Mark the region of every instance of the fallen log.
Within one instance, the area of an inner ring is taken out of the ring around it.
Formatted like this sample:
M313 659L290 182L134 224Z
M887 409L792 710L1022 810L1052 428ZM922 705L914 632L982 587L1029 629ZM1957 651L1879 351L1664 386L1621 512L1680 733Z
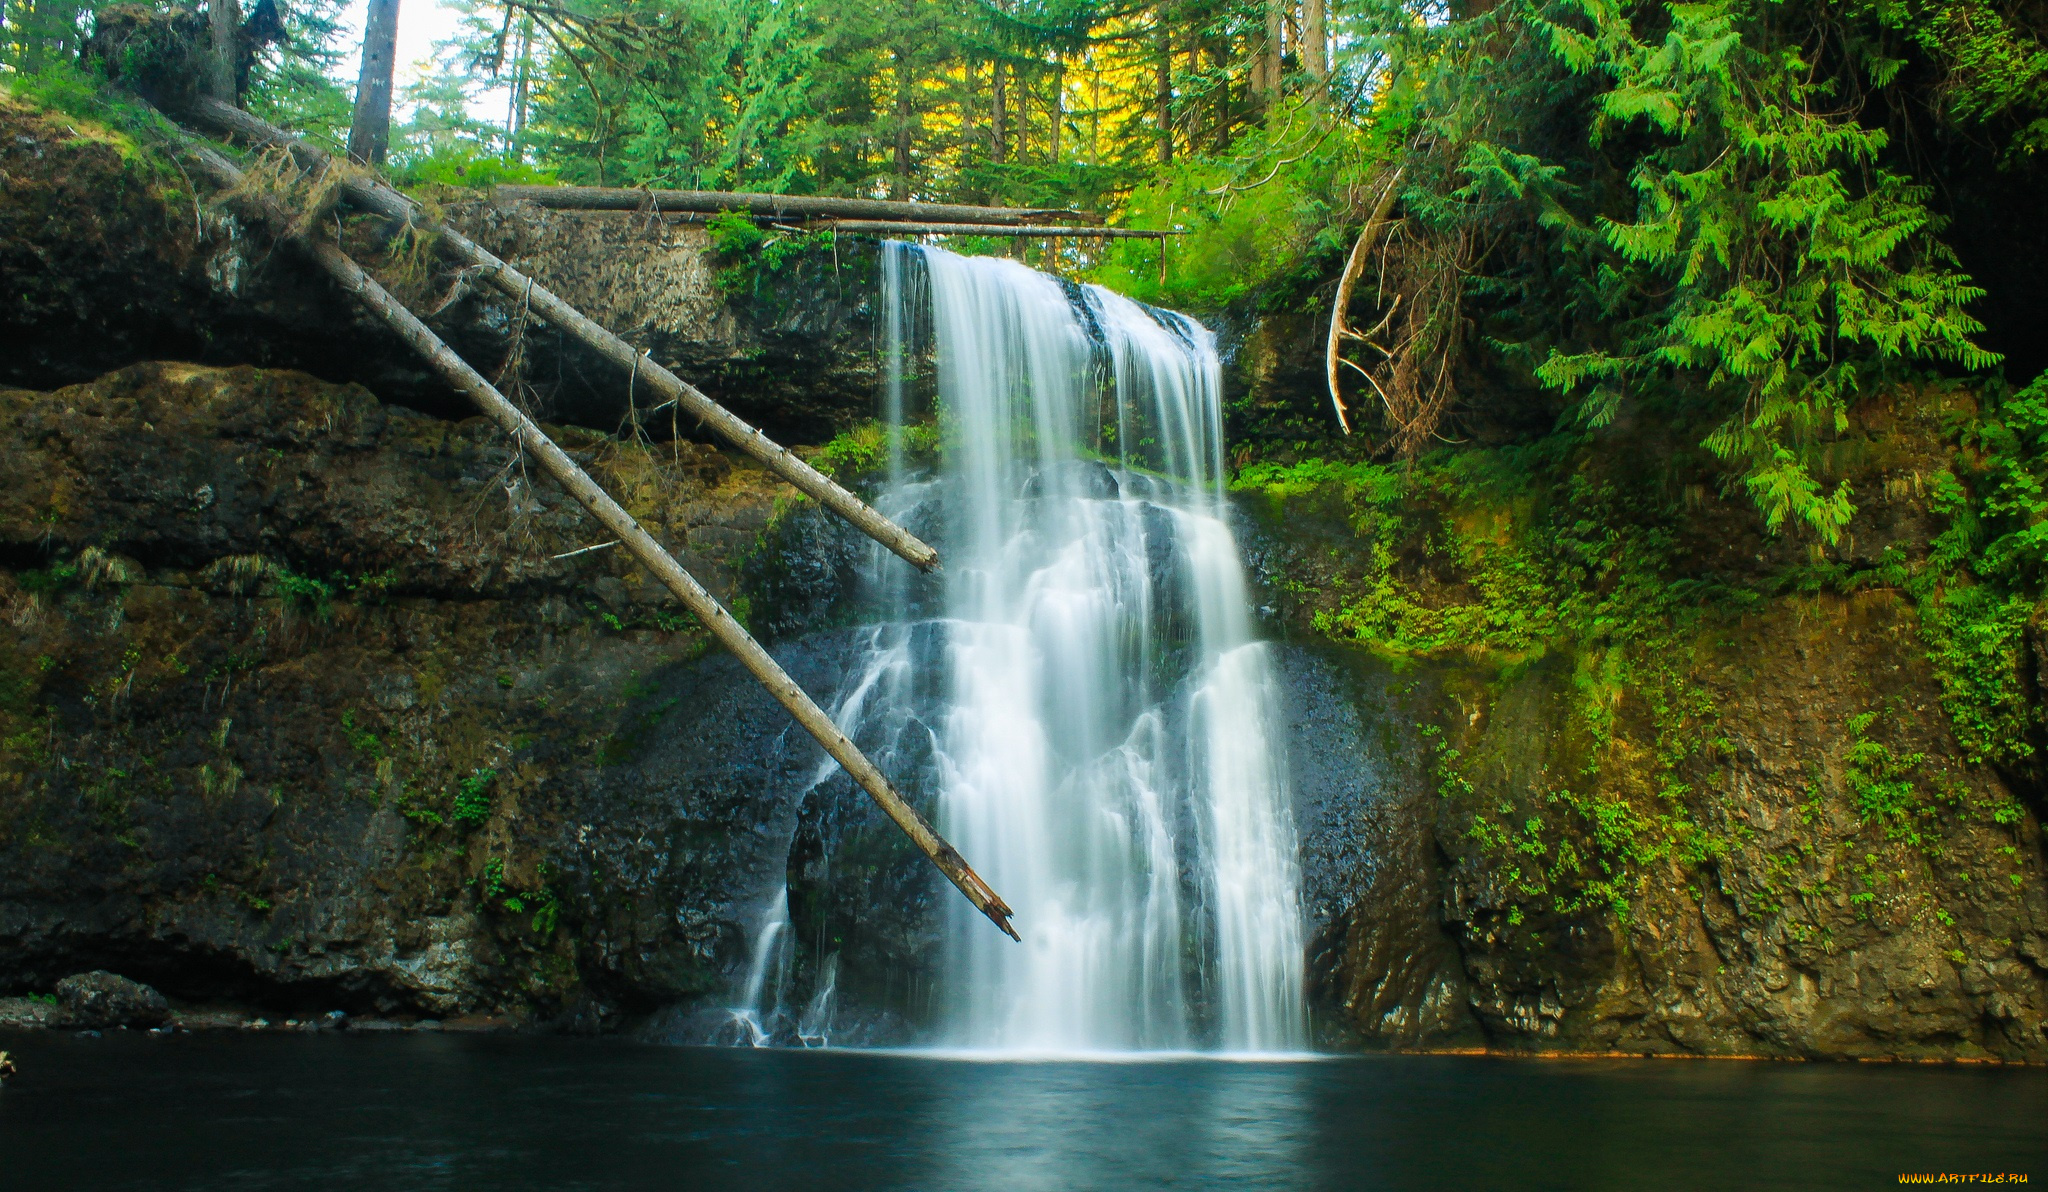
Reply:
M929 570L939 565L936 551L783 447L523 273L453 229L425 217L416 204L371 175L354 170L341 171L344 196L364 210L429 231L442 250L530 310L629 372L640 386L669 401L831 511L920 569ZM215 100L202 99L191 114L211 126L259 143L285 148L303 168L314 171L340 168L322 151L244 111Z
M339 284L381 319L450 383L466 394L661 581L843 767L972 904L1014 940L1019 938L1009 919L1013 912L919 813L896 793L886 777L716 599L524 413L457 354L334 243L303 235L294 241ZM226 188L240 185L242 171L211 146L190 146L191 157ZM275 201L251 195L246 205L273 230L295 228L291 214Z
M1178 231L1071 226L1007 225L833 219L802 225L806 230L824 228L846 233L915 235L936 234L1005 237L1145 238L1161 239L1186 233Z
M900 220L994 224L1027 224L1052 218L1099 225L1101 218L1091 213L1039 208L988 207L971 205L736 192L661 190L573 186L496 185L492 191L497 202L529 202L556 209L717 213L731 211L789 219L843 218L861 220Z

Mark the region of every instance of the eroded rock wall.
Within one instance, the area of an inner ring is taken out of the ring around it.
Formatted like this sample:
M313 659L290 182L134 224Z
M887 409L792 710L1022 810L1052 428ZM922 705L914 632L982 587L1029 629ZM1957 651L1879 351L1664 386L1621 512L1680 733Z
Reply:
M228 998L291 1007L447 1014L487 1010L594 1021L725 988L764 883L777 880L788 833L760 830L784 812L764 804L760 766L816 764L799 749L774 761L780 711L762 692L729 684L714 699L678 676L705 648L701 629L614 549L577 552L609 537L481 420L451 423L380 404L365 391L290 372L155 364L52 392L0 391L0 914L0 981L28 993L72 972L105 966L187 999ZM685 441L646 448L560 427L557 438L716 591L746 607L736 569L789 492L752 466ZM677 719L703 725L697 751L649 751Z

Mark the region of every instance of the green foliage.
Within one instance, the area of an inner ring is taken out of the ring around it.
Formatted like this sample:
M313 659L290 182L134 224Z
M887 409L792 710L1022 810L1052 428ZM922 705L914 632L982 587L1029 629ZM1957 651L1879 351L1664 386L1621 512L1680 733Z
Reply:
M721 291L734 299L757 296L762 279L773 277L814 254L831 252L835 234L829 230L812 233L763 230L747 213L727 211L711 218L706 225L716 254L725 264L716 279Z
M496 770L480 767L458 782L454 798L452 820L459 824L480 824L488 820L492 807L491 789L497 778Z
M190 200L189 182L172 159L172 151L181 139L175 127L154 109L67 60L48 61L37 71L6 78L0 85L4 92L44 109L60 113L86 125L85 130L116 149L127 166L149 182L168 203Z
M24 590L37 595L51 596L60 594L76 586L79 582L79 569L74 563L52 563L48 568L19 572L18 581Z
M330 615L332 601L335 594L335 585L279 567L275 571L272 578L286 605L324 620Z
M1871 710L1852 717L1848 725L1852 738L1843 755L1844 782L1864 822L1882 824L1889 838L1919 845L1922 841L1918 820L1925 809L1914 774L1926 759L1923 752L1900 757L1886 744L1869 739L1866 734L1879 714Z
M1124 201L1124 224L1182 232L1163 249L1153 242L1112 241L1090 273L1091 279L1148 302L1211 312L1251 301L1268 310L1302 306L1308 293L1339 268L1349 243L1346 215L1358 183L1391 153L1399 121L1379 118L1364 124L1307 98L1287 104L1280 118L1248 130L1221 153L1187 155L1158 170ZM1162 250L1169 256L1163 276L1158 257Z
M510 160L471 140L451 140L424 152L395 155L391 173L396 184L409 189L438 186L465 189L486 189L498 185L547 185L557 181L553 172L521 161Z
M82 67L86 42L96 23L101 0L0 0L0 73L12 93L118 132L143 149L139 159L166 190L177 190L182 178L163 151L173 143L162 117ZM350 95L328 72L338 67L345 52L336 45L343 0L298 0L276 7L282 26L282 39L252 48L245 104L257 115L337 148L350 120ZM162 63L136 63L137 46L130 44L122 70L154 69L161 83L189 85L191 47L148 47L165 53ZM192 28L204 28L203 6L170 0L152 6L160 12L184 13ZM162 78L166 71L183 73L185 79Z
M1932 477L1930 505L1948 524L1931 544L1924 562L1906 572L1902 582L1920 604L1922 629L1944 691L1944 707L1970 759L2021 765L2034 760L2037 716L2023 678L2025 628L2048 592L2048 427L2048 373L2000 401L1996 388L1985 391L1985 408L1963 426L1954 466Z
M550 937L559 924L560 904L559 897L547 882L549 868L544 862L540 867L541 887L531 891L520 891L511 887L506 878L504 861L500 858L490 858L474 883L482 904L515 915L524 914L530 907L534 913L528 928L544 939Z
M342 715L340 725L351 748L375 760L381 760L387 756L384 744L376 734L357 724L354 710L345 710Z
M1468 649L1521 653L1566 640L1631 645L1703 596L1698 584L1670 580L1672 512L1636 480L1594 480L1582 471L1567 471L1554 487L1545 482L1583 442L1566 435L1528 448L1442 453L1415 464L1338 464L1315 458L1292 465L1253 464L1240 471L1231 486L1238 492L1263 492L1278 512L1289 500L1321 494L1338 499L1354 536L1368 544L1359 579L1337 610L1317 615L1319 630L1396 656ZM1416 564L1440 564L1459 577L1455 586L1425 591L1410 581Z
M871 419L834 436L810 461L822 472L845 484L881 477L890 465L892 427ZM923 466L936 458L942 444L942 433L936 423L912 423L894 430L900 435L899 445L906 463L913 467Z
M2048 148L2048 51L2037 16L2033 21L2021 6L1978 0L1875 0L1862 6L1862 13L1886 31L1901 37L1908 45L1875 44L1861 47L1873 83L1888 83L1905 65L1908 46L1924 55L1940 73L1934 92L1938 104L1951 121L1978 129L2009 130L2008 159L2028 156Z
M1603 0L1524 1L1504 6L1468 35L1479 48L1463 56L1422 124L1431 151L1406 202L1439 235L1530 237L1540 249L1493 265L1471 288L1497 315L1489 327L1499 352L1526 363L1538 383L1569 398L1567 417L1591 429L1610 425L1627 401L1663 400L1678 417L1712 426L1704 445L1732 466L1772 530L1791 523L1834 543L1856 508L1850 488L1816 476L1817 449L1847 429L1849 405L1912 361L1941 361L1981 370L1997 361L1968 338L1982 328L1963 306L1981 295L1957 269L1921 186L1888 164L1888 134L1838 114L1843 77L1815 67L1831 27L1786 24L1747 0L1618 4Z

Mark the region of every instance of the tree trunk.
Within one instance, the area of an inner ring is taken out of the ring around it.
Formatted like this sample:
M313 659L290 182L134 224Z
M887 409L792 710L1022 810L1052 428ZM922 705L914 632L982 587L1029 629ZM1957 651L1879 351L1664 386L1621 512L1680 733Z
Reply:
M515 75L511 98L512 114L510 133L512 152L516 160L519 151L518 144L524 133L529 108L533 22L530 14L523 15L517 42L517 56L515 60Z
M1061 143L1064 120L1064 63L1053 68L1051 98L1048 108L1050 126L1048 162L1055 167L1060 164L1062 148Z
M1006 79L1008 67L999 60L992 63L991 161L1000 164L1007 160L1007 94Z
M493 188L493 197L500 202L531 202L544 207L571 210L645 211L650 207L661 213L742 211L768 219L844 218L849 219L933 221L985 224L1028 224L1052 218L1082 223L1102 223L1101 215L1046 208L1002 207L759 193L544 185L501 185Z
M1099 166L1101 161L1100 150L1100 117L1102 109L1101 90L1101 72L1090 62L1089 140L1089 162L1091 166Z
M1352 338L1365 338L1350 331L1346 323L1346 315L1353 293L1375 244L1386 226L1405 167L1396 167L1386 179L1376 202L1348 257L1333 300L1325 354L1326 380L1331 401L1343 433L1349 435L1351 431L1347 408L1342 398L1338 372L1343 341Z
M1330 69L1327 23L1327 0L1304 0L1304 19L1301 57L1306 70L1318 80L1327 79Z
M1169 5L1161 3L1155 10L1155 129L1158 161L1162 164L1169 164L1173 161L1172 66L1172 46Z
M350 158L360 163L376 166L383 163L388 154L395 60L399 0L370 0L356 99L347 148Z
M896 81L893 175L891 183L891 198L896 201L906 201L910 192L911 158L911 123L914 84L911 74L911 54L906 48L898 47L892 50Z
M1211 74L1217 80L1212 89L1214 96L1214 123L1209 131L1213 151L1220 154L1228 150L1233 127L1233 103L1229 68L1232 64L1228 38L1210 44ZM1253 73L1256 77L1262 70L1255 55L1253 62Z
M212 97L231 104L238 103L237 86L238 37L241 21L238 0L209 0L209 17L211 44L206 93Z
M1282 63L1284 51L1284 0L1266 0L1264 37L1260 52L1262 82L1259 86L1264 102L1269 104L1278 98L1282 84Z

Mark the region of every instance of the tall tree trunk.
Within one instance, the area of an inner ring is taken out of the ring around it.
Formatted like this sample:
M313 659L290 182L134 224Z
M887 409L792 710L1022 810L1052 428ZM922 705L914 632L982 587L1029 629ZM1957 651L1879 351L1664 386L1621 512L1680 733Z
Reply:
M1232 80L1229 71L1231 64L1230 44L1227 38L1210 44L1211 74L1216 81L1212 89L1214 97L1214 121L1210 133L1213 152L1221 153L1228 149L1234 121L1233 117ZM1254 57L1254 75L1262 70Z
M1304 19L1301 57L1306 70L1318 80L1327 79L1330 69L1327 23L1327 0L1304 0Z
M1089 149L1089 161L1091 166L1100 166L1100 117L1102 109L1101 88L1101 71L1090 62Z
M910 187L911 161L911 128L912 100L911 56L909 51L901 46L892 50L896 81L893 173L890 190L892 199L900 201L908 198Z
M388 156L399 0L370 0L356 100L347 149L351 160L370 165L381 165Z
M1065 112L1063 100L1064 96L1064 62L1053 69L1051 99L1048 108L1050 126L1048 162L1056 168L1060 163L1062 147L1061 143Z
M1169 164L1173 161L1172 64L1172 44L1169 5L1162 3L1155 8L1155 131L1158 161L1162 164Z
M1007 160L1007 93L1006 78L1008 71L1007 65L999 60L992 63L991 160L999 165Z
M512 154L516 157L519 152L518 143L522 136L527 122L530 94L531 58L533 35L533 22L530 14L523 14L517 37L514 82L512 87L509 132Z
M980 81L977 61L971 56L964 59L963 68L964 85L958 120L959 128L958 155L960 168L965 169L973 166L976 147L980 93Z
M231 104L237 103L237 79L238 35L241 17L237 0L208 0L211 44L206 92L212 97Z
M1258 86L1264 101L1269 104L1278 97L1282 83L1282 61L1284 50L1285 0L1266 0L1264 39L1259 51L1262 78Z

